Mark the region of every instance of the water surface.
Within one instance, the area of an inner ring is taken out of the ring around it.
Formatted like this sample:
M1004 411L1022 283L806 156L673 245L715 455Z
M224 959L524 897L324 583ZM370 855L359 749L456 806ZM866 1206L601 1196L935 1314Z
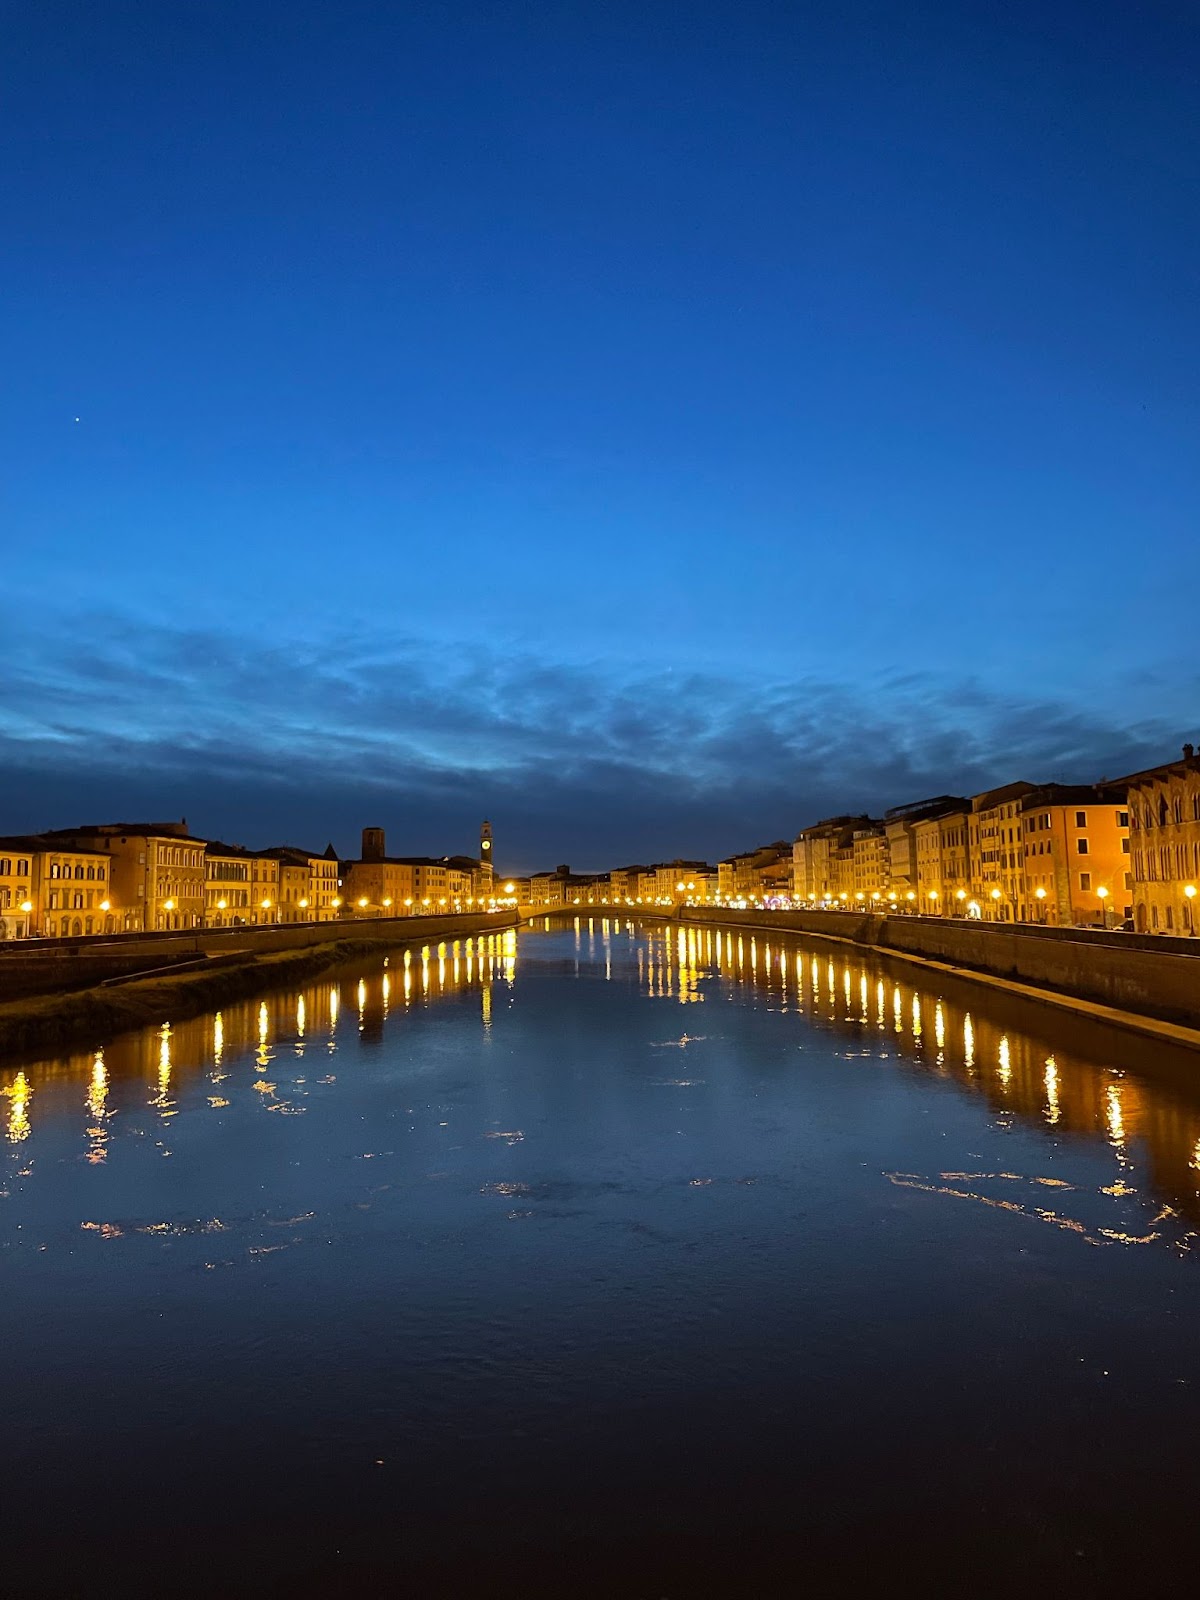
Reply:
M974 1590L1103 1594L1190 1574L1200 1359L1200 1060L948 978L804 939L595 919L419 949L218 1014L129 1035L93 1054L0 1066L5 1139L0 1177L0 1334L7 1372L0 1490L6 1510L4 1591L369 1592L408 1576L424 1592L758 1593L897 1582L907 1572Z

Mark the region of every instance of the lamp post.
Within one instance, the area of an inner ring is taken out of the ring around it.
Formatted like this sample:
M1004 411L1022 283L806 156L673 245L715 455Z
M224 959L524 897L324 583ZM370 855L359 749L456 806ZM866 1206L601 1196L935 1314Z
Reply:
M993 903L994 914L997 921L1001 920L1000 913L1001 910L1000 903L1002 896L1000 888L994 888L991 892L990 897Z
M1035 896L1038 902L1039 918L1039 922L1044 926L1046 919L1045 907L1046 891L1044 887L1039 886L1035 891Z
M939 893L935 888L928 891L927 897L928 901L932 903L930 914L937 916L938 910L938 905Z
M960 888L956 893L955 898L958 904L957 915L962 916L965 911L966 891Z
M1110 891L1104 886L1099 886L1096 892L1100 901L1101 909L1101 925L1104 930L1107 930L1107 899Z
M1195 936L1195 921L1194 900L1197 892L1195 884L1187 884L1184 889L1185 901L1185 910L1189 936Z

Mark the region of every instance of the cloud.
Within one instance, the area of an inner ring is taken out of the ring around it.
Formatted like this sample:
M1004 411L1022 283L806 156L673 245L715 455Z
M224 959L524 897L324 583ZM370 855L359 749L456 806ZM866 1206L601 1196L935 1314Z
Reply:
M111 615L63 621L57 636L12 638L0 668L0 828L15 831L122 815L187 816L196 832L262 844L290 839L353 850L361 824L383 823L393 849L437 853L469 849L485 813L498 825L499 860L512 871L568 860L578 867L693 854L713 856L794 831L827 812L881 809L935 793L970 793L1016 777L1084 781L1150 765L1175 751L1179 730L1156 717L1123 726L1103 713L1103 694L1090 706L1013 697L980 682L911 674L856 683L649 670L603 660L567 666L470 642L452 649L409 638L348 634L318 645L300 640L260 645L213 630L177 630Z

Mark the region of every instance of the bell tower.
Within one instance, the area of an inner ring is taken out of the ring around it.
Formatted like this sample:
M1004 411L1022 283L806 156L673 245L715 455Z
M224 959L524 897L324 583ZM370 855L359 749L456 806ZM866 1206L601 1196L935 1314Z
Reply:
M493 872L493 834L490 822L485 819L481 826L480 835L479 858L481 866L490 880Z

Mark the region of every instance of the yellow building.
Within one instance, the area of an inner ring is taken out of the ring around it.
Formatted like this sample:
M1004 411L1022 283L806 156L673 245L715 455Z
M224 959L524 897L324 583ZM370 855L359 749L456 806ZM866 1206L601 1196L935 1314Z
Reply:
M280 920L280 892L281 862L272 852L251 852L250 907L250 924L259 926L276 925Z
M25 836L0 838L0 941L29 938L37 931L39 924L35 919L34 876L36 858L43 847L42 840Z
M1021 801L1035 786L1027 782L1017 781L973 797L968 822L968 841L971 882L971 892L967 902L968 914L985 920L1014 922L1028 919L1025 886L1021 824Z
M113 932L119 926L114 906L111 878L112 864L107 852L76 848L42 850L35 859L35 885L34 900L37 931L47 937L73 937Z
M1030 791L1020 802L1026 916L1030 920L1050 926L1109 926L1133 915L1133 881L1130 856L1129 815L1124 786L1076 786L1046 785Z
M228 927L248 924L250 920L251 853L243 848L212 841L205 845L205 925L214 928Z
M855 816L843 815L822 821L802 830L792 845L792 896L796 901L818 905L838 899L842 892L853 893L853 882L847 889L835 860L837 850L851 846L855 829L866 826L870 821L865 815ZM852 869L848 876L852 880Z
M888 842L882 827L872 826L854 830L851 843L851 868L853 876L852 898L858 905L886 903L890 882Z
M280 861L279 920L285 923L326 922L336 918L341 899L339 884L340 867L331 844L322 856L291 846L272 847L270 853Z
M1133 920L1137 931L1196 935L1200 892L1200 757L1191 743L1184 745L1181 759L1130 776L1122 781L1127 785L1131 848Z
M963 916L971 892L968 842L970 817L964 800L957 809L919 819L913 824L913 847L916 865L917 909L927 915Z
M717 863L717 890L719 900L724 903L742 900L752 903L777 898L790 897L793 877L793 847L784 841L776 841L751 851L741 853Z
M124 931L165 931L200 927L204 919L206 894L205 841L192 838L185 823L123 823L88 825L74 829L54 830L42 836L48 847L105 852L111 859L110 899L117 929Z

